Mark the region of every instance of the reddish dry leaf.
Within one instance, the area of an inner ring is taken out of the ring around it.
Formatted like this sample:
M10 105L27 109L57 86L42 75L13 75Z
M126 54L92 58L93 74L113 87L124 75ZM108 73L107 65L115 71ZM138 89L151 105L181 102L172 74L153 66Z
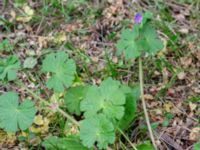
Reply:
M171 88L169 90L168 88L167 95L173 97L175 96L175 90Z

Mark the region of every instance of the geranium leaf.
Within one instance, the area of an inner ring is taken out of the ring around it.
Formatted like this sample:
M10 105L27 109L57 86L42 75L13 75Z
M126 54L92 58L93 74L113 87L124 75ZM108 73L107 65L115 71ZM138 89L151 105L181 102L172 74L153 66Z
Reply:
M141 41L144 40L144 43L141 44L141 48L142 48L147 52L152 55L153 55L158 51L162 49L164 45L163 44L161 40L159 39L155 29L151 26L148 24L147 23L141 31L141 34L144 35Z
M105 80L104 80L99 87L95 86L92 86L89 88L85 98L82 102L81 100L81 110L85 112L85 114L84 112L85 117L91 117L99 113L103 113L104 114L109 118L113 120L117 119L118 120L122 118L124 114L125 95L123 91L121 90L120 89L120 82L114 80L110 78L109 78Z
M0 80L6 80L11 81L15 79L16 79L17 75L16 73L17 71L20 67L20 62L17 56L9 56L8 58L2 59L2 62L0 59Z
M200 142L196 142L198 143L195 143L193 149L195 150L199 150L200 148Z
M18 102L19 97L18 97L17 93L13 92L8 92L5 94L0 96L0 127L5 129L6 131L15 132L19 129L24 130L28 128L32 124L36 111L35 107L33 102L29 100L26 100L19 105L19 100Z
M139 35L139 28L136 26L133 30L127 29L123 30L122 33L120 40L118 41L116 46L117 48L117 53L120 54L124 54L127 59L139 57L137 56L140 56L141 52L138 50L138 46L135 40Z
M66 106L69 111L69 112L74 113L77 115L80 115L81 114L80 107L80 103L85 96L87 92L88 88L88 86L76 86L78 87L73 87L69 89L65 95L64 99L65 101Z
M155 150L153 146L149 141L145 141L145 142L137 146L137 149L140 150Z
M54 136L50 137L43 142L42 144L45 148L47 150L56 150L54 149L61 150L89 150L89 148L87 148L82 145L80 140L78 136L73 135L66 137L62 138L56 137Z
M92 147L95 142L97 142L97 145L100 149L105 148L103 149L107 148L108 144L110 144L114 143L115 139L115 134L113 125L107 118L107 117L101 114L100 115L96 115L95 117L88 118L80 122L80 137L84 145L88 147Z
M130 124L134 119L136 117L137 101L138 100L140 95L140 91L139 86L135 86L134 88L131 88L126 85L124 85L121 87L121 91L122 89L126 94L126 100L125 109L125 113L123 117L118 123L119 128L121 128L123 130L128 129L128 128Z
M146 13L143 18L144 18L141 24L136 24L133 28L133 30L127 29L123 30L121 36L120 40L118 41L116 46L117 48L117 53L120 54L124 54L127 59L129 59L136 58L142 56L143 52L145 52L150 55L155 55L157 51L161 50L164 46L162 42L159 38L156 31L150 24L150 23L146 21L151 18L151 14L150 13Z
M44 60L42 66L42 71L46 73L49 72L51 73L51 77L49 78L47 82L47 86L49 89L53 89L56 92L63 92L65 88L65 87L69 87L73 82L74 78L74 74L76 73L76 67L75 62L71 59L69 59L67 54L64 52L59 52L55 53L52 53L47 55Z

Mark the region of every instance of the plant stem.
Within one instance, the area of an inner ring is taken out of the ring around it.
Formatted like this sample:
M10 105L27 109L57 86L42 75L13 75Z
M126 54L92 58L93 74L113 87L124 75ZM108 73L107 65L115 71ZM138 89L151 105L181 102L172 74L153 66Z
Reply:
M51 104L47 101L46 100L41 98L41 97L36 94L25 85L21 82L15 82L16 84L22 87L35 98L43 102L45 105L50 106ZM56 110L60 113L65 117L71 121L73 123L78 126L80 126L79 122L77 121L71 116L66 112L65 112L60 108L58 106Z
M120 128L117 128L117 130L121 133L131 146L134 150L138 150L135 146L124 133Z
M36 94L25 85L21 82L15 82L16 84L21 86L29 93L35 98L43 102L48 106L50 106L50 103L43 99L39 96ZM65 113L62 109L61 110L58 106L57 111L63 115L65 117L71 121L71 122L80 127L80 125L78 121L76 120L66 112ZM106 149L111 150L113 150L109 147Z
M139 57L139 73L140 87L141 97L143 109L145 117L145 118L147 125L151 140L153 145L156 150L157 150L157 145L156 147L155 141L152 130L150 122L149 117L146 106L144 95L144 91L143 76L142 61L141 57L140 59Z

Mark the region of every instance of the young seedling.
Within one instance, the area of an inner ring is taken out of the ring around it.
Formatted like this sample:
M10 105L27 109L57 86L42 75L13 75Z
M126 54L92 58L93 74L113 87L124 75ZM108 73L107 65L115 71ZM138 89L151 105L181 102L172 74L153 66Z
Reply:
M139 60L139 75L140 87L142 104L144 112L145 118L148 128L151 140L156 150L156 146L155 141L151 127L149 118L146 106L144 95L143 71L142 68L142 58L144 55L152 55L156 54L159 50L163 49L163 44L161 40L158 37L156 30L152 27L150 23L150 19L152 18L152 14L149 12L147 12L143 15L139 13L136 14L134 19L135 23L135 25L132 30L130 29L126 29L122 31L121 39L118 41L117 46L118 54L122 54L124 55L126 59L134 59L138 58Z

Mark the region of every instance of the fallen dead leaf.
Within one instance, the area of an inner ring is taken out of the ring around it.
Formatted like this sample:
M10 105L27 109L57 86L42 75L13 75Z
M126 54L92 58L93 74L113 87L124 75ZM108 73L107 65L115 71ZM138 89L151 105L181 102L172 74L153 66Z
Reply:
M42 115L37 115L36 117L35 115L34 122L36 125L43 125L44 124L43 117Z
M200 51L199 49L196 53L196 57L199 61L200 59Z
M17 21L25 23L30 21L32 19L34 12L35 11L28 6L29 5L24 5L22 9L23 9L24 13L23 15L19 16L16 17L16 19Z
M189 102L189 106L191 111L194 111L196 109L197 105L195 103Z
M184 67L185 68L187 68L191 65L192 61L192 57L188 58L186 58L182 57L181 59L180 57L181 63Z
M171 112L172 107L173 109L173 104L170 102L164 104L164 108L166 111L167 112Z
M144 97L146 100L153 100L154 99L152 95L148 94L145 94Z
M193 141L196 141L200 139L200 127L196 127L192 129L190 135L189 134L189 139Z
M186 28L182 28L178 31L184 34L186 34L190 31Z
M45 133L49 131L49 126L50 120L46 117L44 117L40 115L35 117L37 118L35 119L34 120L34 124L30 127L30 131L34 133ZM36 125L38 126L35 126Z

